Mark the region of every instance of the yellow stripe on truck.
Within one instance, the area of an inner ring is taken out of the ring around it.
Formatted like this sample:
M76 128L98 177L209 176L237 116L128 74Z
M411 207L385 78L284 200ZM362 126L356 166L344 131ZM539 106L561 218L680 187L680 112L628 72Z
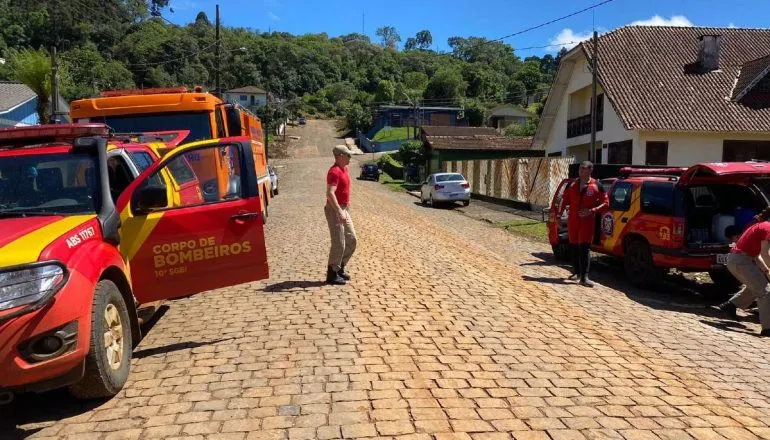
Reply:
M162 217L164 212L158 212L150 213L145 217L134 217L129 219L130 211L130 204L128 204L121 215L122 222L120 251L124 258L127 262L133 259L139 250L150 235Z
M77 216L69 216L36 230L13 241L0 248L0 267L4 267L31 263L37 261L42 251L54 241L62 236L66 233L95 218L95 215L79 215Z

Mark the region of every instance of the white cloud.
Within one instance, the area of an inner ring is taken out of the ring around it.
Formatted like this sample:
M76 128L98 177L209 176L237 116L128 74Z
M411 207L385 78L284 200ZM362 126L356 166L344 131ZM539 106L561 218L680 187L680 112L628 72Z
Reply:
M268 16L271 21L279 21L280 19L281 18L272 12L268 12Z
M558 34L550 40L550 44L560 50L562 48L571 49L580 42L592 38L592 32L578 33L569 28L565 28Z
M680 15L675 15L667 19L658 15L654 15L654 16L646 20L639 20L635 21L630 24L632 26L666 26L687 27L691 27L695 25L688 19L684 16Z
M730 22L728 26L728 28L736 28L736 25L732 22Z

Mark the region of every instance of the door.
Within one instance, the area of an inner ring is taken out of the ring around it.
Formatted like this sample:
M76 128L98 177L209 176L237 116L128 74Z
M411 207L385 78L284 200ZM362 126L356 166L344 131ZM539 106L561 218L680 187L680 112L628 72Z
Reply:
M618 181L609 189L609 209L601 216L600 225L601 230L599 247L603 252L614 254L618 252L622 252L622 237L629 224L639 211L639 187L630 182Z
M561 217L558 212L561 205L565 189L571 181L571 179L564 179L559 185L554 195L554 198L550 207L546 209L548 213L547 222L549 237L549 242L552 244L558 244L561 242L567 242L567 209Z
M200 143L179 147L168 154L139 177L120 200L122 225L120 249L130 268L135 298L141 303L173 298L268 278L268 269L259 194L256 185L250 142L222 140ZM185 198L179 193L184 189L174 182L179 176L180 170L184 170L186 180L202 184L185 164L193 157L200 161L209 160L213 168L218 155L234 158L234 166L230 169L228 190L215 200Z

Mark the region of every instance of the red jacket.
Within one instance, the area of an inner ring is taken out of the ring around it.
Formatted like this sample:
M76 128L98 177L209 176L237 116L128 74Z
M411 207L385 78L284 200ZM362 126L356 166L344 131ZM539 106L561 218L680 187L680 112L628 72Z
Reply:
M559 210L559 217L564 210L568 205L570 207L568 217L568 230L569 242L572 244L583 244L592 243L594 239L596 225L595 220L595 214L608 203L608 197L604 188L599 182L591 178L581 193L579 179L575 179L570 182L564 192L560 209ZM581 209L588 209L592 211L590 215L583 217L578 216Z

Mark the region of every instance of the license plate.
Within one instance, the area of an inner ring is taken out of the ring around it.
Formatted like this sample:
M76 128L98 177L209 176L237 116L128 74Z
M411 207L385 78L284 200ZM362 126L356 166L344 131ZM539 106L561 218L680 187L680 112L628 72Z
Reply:
M719 254L715 257L717 257L717 264L721 264L726 265L727 263L729 254Z

